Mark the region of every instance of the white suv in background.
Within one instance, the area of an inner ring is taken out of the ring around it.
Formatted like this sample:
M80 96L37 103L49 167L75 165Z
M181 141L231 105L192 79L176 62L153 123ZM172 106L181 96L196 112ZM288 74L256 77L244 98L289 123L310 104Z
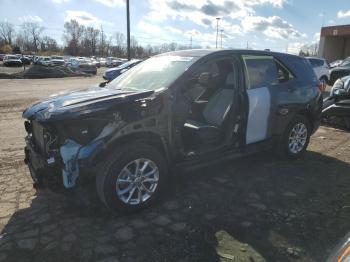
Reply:
M330 68L328 63L325 59L321 58L313 57L307 57L307 59L310 63L315 73L318 78L323 84L327 84L330 78L330 74L329 70Z

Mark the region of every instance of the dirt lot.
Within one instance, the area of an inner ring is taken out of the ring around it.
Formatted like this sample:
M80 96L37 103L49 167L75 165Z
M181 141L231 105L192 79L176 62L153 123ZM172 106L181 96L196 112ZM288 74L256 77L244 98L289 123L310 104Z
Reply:
M179 174L173 179L169 191L157 205L138 214L126 216L109 214L104 208L96 207L86 210L74 208L66 197L45 190L35 193L27 168L23 163L24 130L21 114L24 108L37 99L62 90L90 86L102 81L100 77L39 80L0 80L0 261L324 261L333 247L350 229L350 133L327 127L321 127L313 137L308 151L303 159L295 161L282 161L269 154L259 154L186 174Z

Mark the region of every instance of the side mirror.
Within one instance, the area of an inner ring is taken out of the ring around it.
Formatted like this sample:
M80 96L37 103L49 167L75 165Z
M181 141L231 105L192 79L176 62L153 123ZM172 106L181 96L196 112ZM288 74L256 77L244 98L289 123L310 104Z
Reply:
M99 84L99 87L104 88L107 84L109 82L103 82Z

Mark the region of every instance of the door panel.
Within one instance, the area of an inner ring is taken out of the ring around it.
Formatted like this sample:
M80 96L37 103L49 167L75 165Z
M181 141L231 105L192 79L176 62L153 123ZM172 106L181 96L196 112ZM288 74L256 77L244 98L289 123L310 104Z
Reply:
M269 130L271 129L271 112L274 112L273 95L272 95L278 81L278 74L276 64L274 58L271 56L264 55L258 56L244 55L243 58L245 69L247 94L249 107L246 131L246 144L250 144L268 139L271 135Z
M271 111L271 97L270 93L269 88L265 87L260 87L262 88L251 89L247 91L249 102L249 110L247 127L246 136L246 143L249 144L267 139L268 129L269 116Z

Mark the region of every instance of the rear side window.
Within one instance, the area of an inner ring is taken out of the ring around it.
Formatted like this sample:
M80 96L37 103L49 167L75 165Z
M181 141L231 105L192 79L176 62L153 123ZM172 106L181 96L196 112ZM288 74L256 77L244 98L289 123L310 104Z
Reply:
M319 67L324 66L325 62L324 60L311 58L312 59L308 59L310 63L312 66L313 67Z
M279 83L283 83L288 81L294 78L294 76L291 72L287 67L277 60L275 60L277 68L278 80Z
M242 57L245 65L246 77L246 83L247 89L252 89L270 86L279 82L278 79L278 73L276 63L272 56L256 56L244 55Z

